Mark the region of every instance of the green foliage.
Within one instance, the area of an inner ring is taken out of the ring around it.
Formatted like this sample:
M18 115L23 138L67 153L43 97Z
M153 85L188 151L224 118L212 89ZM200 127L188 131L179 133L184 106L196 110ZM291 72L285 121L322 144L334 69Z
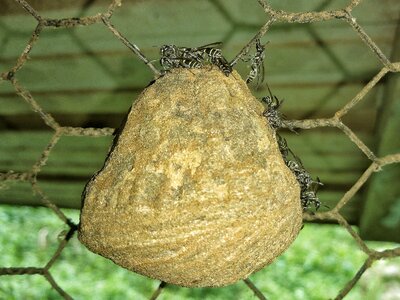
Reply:
M354 240L344 228L338 226L306 224L294 244L271 265L249 277L261 291L270 299L324 299L333 298L354 275L366 259L366 255L360 250ZM58 284L75 299L148 299L160 282L131 272L117 266L110 261L90 252L74 236L50 270ZM60 234L68 228L55 214L45 208L13 207L2 206L0 210L0 267L42 267L49 261L57 247ZM0 282L0 299L60 299L59 295L41 275L22 276L2 276ZM167 286L159 299L256 299L251 290L241 281L236 284L222 288L201 288L191 289L174 286ZM346 299L381 299L387 285L394 285L393 278L383 276L374 266L367 275L368 283L363 281L363 277ZM66 214L77 223L80 215L74 210L64 210ZM387 266L400 270L399 258L385 262ZM395 244L370 243L369 245L389 248Z

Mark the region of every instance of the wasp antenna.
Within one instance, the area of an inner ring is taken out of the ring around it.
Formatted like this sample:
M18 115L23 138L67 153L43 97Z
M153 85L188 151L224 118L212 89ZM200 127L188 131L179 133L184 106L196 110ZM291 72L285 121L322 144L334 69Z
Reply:
M210 43L199 47L199 48L208 47L220 45L224 44L221 42L212 42L214 43Z
M269 94L271 98L272 101L273 97L273 96L269 86L267 82L266 81L266 85L269 92Z

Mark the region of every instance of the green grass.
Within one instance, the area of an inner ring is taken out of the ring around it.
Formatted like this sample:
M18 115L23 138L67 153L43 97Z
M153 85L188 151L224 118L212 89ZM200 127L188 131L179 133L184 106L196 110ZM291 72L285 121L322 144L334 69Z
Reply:
M366 256L345 229L339 226L306 224L299 236L290 248L271 265L249 277L269 299L327 299L334 298L347 281L351 279L365 260ZM148 299L160 282L149 279L118 267L110 261L90 252L74 236L50 270L57 283L75 299ZM41 208L0 206L0 267L42 267L48 262L58 245L59 235L68 228L48 209ZM400 258L375 263L345 299L400 299L400 295L389 298L382 298L394 287L400 290ZM40 275L0 276L0 299L60 299L59 294L53 290L45 279ZM257 299L242 281L236 284L222 288L201 288L191 289L168 285L158 299ZM370 247L391 248L398 245L391 243L370 243ZM79 218L78 210L63 210L67 215L77 222ZM389 276L383 270L398 270Z

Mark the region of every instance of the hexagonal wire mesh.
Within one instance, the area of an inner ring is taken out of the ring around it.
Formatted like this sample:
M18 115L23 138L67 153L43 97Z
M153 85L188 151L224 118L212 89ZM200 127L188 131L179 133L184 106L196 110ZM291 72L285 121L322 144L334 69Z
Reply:
M342 131L365 155L371 162L368 168L338 202L336 206L328 211L312 214L304 213L304 221L325 220L336 221L348 231L357 243L362 251L368 256L364 263L354 276L339 292L335 299L342 299L349 293L366 270L377 260L400 256L400 247L378 251L369 248L341 214L340 210L347 204L360 189L374 172L382 171L383 166L400 162L400 153L379 157L348 127L342 122L342 118L357 104L364 99L367 93L389 72L400 72L400 62L391 62L372 39L365 32L352 15L352 10L362 2L362 0L353 0L343 9L328 11L297 13L292 13L272 8L267 0L257 0L269 19L257 33L232 61L237 61L255 44L256 40L264 36L272 25L278 22L293 23L308 23L337 19L349 25L379 60L383 67L362 89L330 118L295 120L288 120L287 126L304 129L310 129L320 127L335 127ZM31 108L54 132L53 136L39 158L28 172L15 172L11 171L0 173L0 181L21 181L30 183L33 191L39 196L44 205L51 209L63 222L69 226L69 230L59 244L58 248L44 267L40 268L0 268L0 275L42 275L63 298L72 299L57 283L53 278L50 272L51 267L58 258L77 229L77 225L68 218L46 195L37 183L37 178L42 168L46 163L54 147L62 136L108 136L113 134L115 128L87 128L62 126L36 102L30 91L23 86L17 79L18 72L25 64L31 51L44 28L63 28L79 26L88 26L98 23L103 23L109 30L150 68L156 78L160 76L160 72L141 52L137 46L127 40L111 23L111 19L115 10L122 5L121 0L113 0L106 11L92 16L77 18L51 19L43 17L24 0L15 0L37 21L37 25L32 34L25 48L13 67L8 71L1 73L0 82L9 81L13 85L15 92L29 104ZM249 279L243 280L259 299L267 299ZM162 281L158 288L150 298L155 299L159 296L166 284Z

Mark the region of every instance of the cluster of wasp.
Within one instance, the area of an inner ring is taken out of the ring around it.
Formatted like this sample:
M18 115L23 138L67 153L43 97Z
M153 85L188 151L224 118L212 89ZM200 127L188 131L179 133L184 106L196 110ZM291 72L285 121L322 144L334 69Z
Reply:
M282 103L276 96L272 96L271 91L269 96L263 97L262 101L266 104L266 108L262 115L267 118L269 124L276 134L278 145L282 156L285 163L295 176L300 186L301 191L300 198L303 210L308 210L313 204L316 210L320 207L321 203L317 195L317 191L319 186L323 185L320 181L318 177L314 181L303 165L299 157L294 154L292 150L288 147L286 139L280 136L276 131L277 130L283 127L284 121L284 115L279 110Z
M222 54L222 50L219 48L222 44L222 42L217 42L194 48L186 47L179 47L175 45L163 45L160 49L160 64L164 71L168 71L174 68L200 68L207 64L216 65L227 77L233 71L233 67L236 62L229 63ZM251 82L256 78L263 80L264 68L264 55L265 45L262 45L258 38L256 41L256 54L240 59L245 62L250 62L250 71L246 80L247 84ZM258 80L257 85L258 85L260 80Z
M303 210L308 210L313 204L316 210L320 207L321 203L317 195L317 191L319 186L323 185L317 176L317 180L313 180L309 173L306 171L301 161L288 147L286 140L275 131L282 128L284 124L284 116L279 110L282 103L277 97L272 94L267 84L270 95L262 98L262 100L267 106L262 115L267 118L269 124L274 130L276 134L279 148L284 161L287 166L295 176L300 186L301 190L300 198ZM227 77L232 72L235 61L229 63L222 54L222 50L218 47L222 45L221 41L194 48L184 47L180 47L173 45L163 45L160 49L161 58L160 63L165 72L175 68L200 68L207 64L216 65ZM250 64L250 71L246 79L246 83L256 82L257 88L264 80L264 72L265 44L261 44L260 39L255 39L255 52L252 54L247 54L240 59L245 62Z
M217 42L194 48L184 47L180 47L173 45L163 45L160 49L161 58L160 59L160 63L164 70L167 71L173 68L199 68L203 67L207 63L215 65L227 76L233 71L232 67L224 57L221 49L216 47L221 45L221 42Z

